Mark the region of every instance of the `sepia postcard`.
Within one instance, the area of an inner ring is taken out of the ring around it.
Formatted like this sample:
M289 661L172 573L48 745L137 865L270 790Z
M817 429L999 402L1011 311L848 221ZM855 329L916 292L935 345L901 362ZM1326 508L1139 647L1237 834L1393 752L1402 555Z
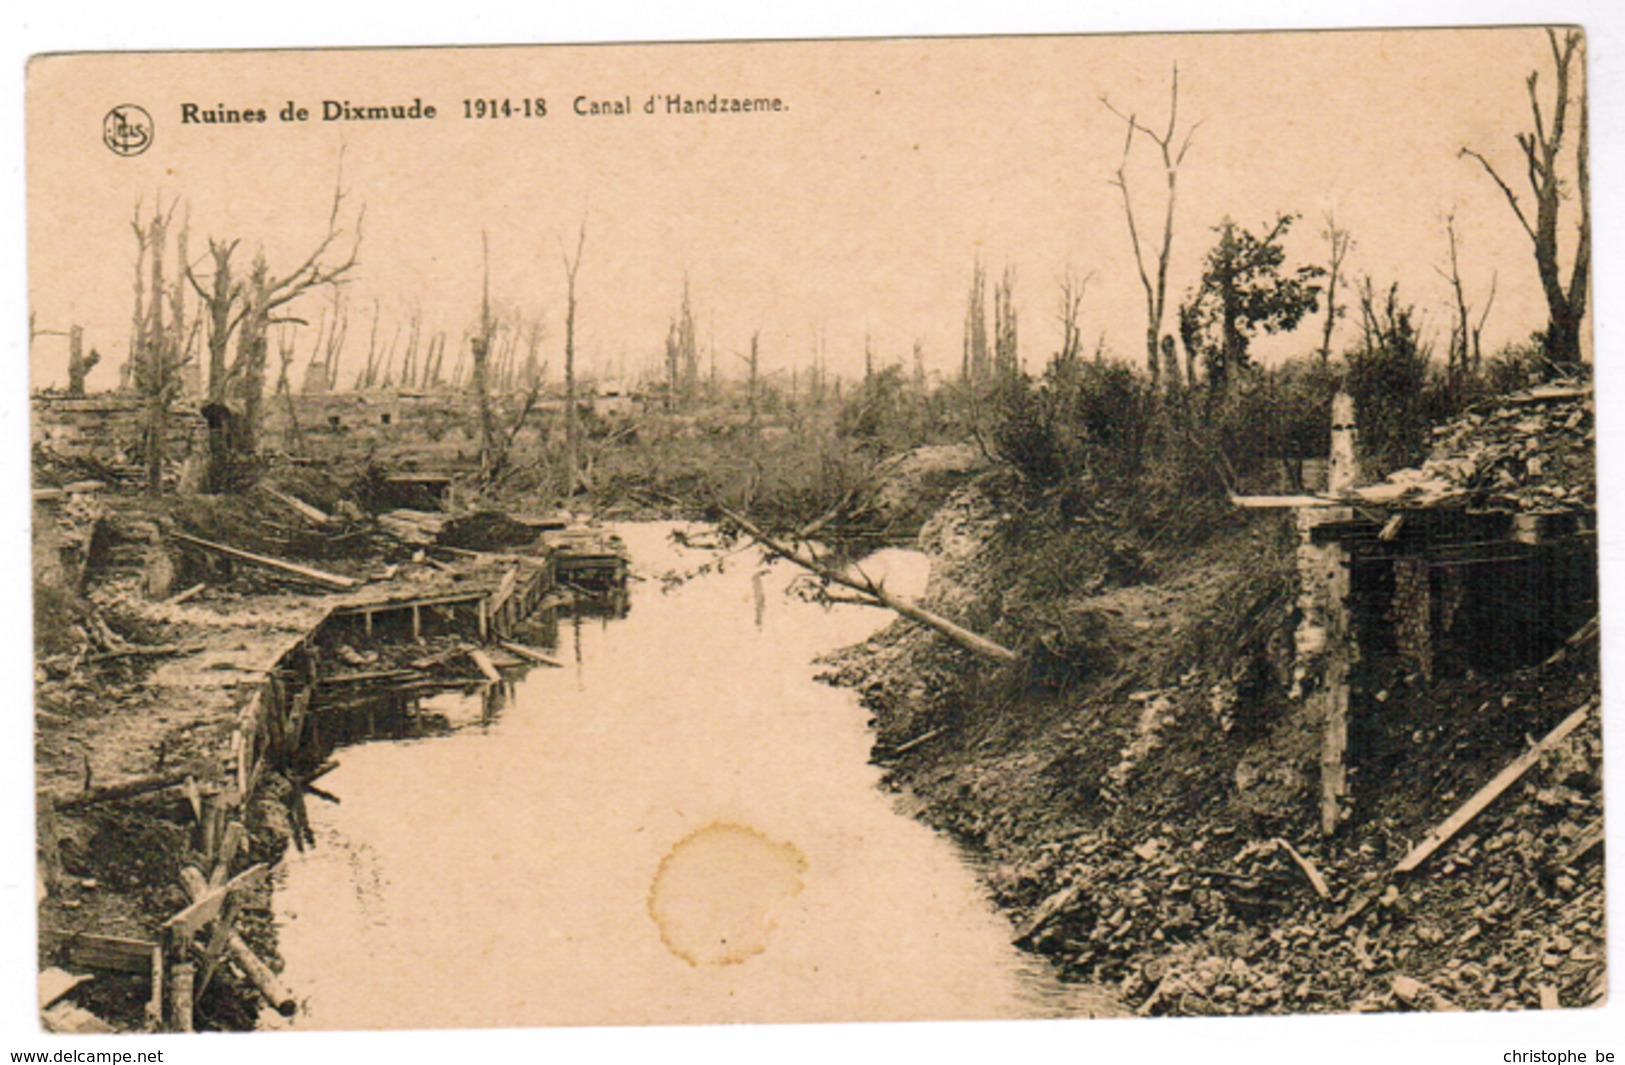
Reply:
M1587 42L1582 27L39 54L26 69L26 159L38 1021L43 1033L238 1032L1117 1018L1148 1029L1193 1017L1591 1010L1608 996Z

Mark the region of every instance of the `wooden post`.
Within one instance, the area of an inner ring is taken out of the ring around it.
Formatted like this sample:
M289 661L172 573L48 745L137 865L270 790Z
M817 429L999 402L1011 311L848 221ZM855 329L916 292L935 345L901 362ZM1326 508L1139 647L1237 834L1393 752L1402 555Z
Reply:
M479 638L482 643L489 639L489 622L487 600L483 598L477 602L478 622L478 630Z
M418 603L414 603L411 608L412 628L412 638L414 642L421 642L421 607Z
M182 960L170 967L169 994L169 1025L173 1032L193 1032L193 1013L195 966L190 960Z
M1353 489L1358 478L1358 439L1353 398L1348 393L1340 391L1333 397L1331 413L1331 445L1328 478L1328 493L1335 496Z
M1293 680L1293 697L1300 697L1308 686L1311 720L1320 723L1321 830L1330 836L1341 822L1347 790L1346 755L1350 701L1349 674L1358 655L1349 602L1352 581L1350 552L1341 542L1315 542L1316 527L1349 520L1354 512L1348 506L1305 506L1295 510L1299 542L1297 551L1300 621L1295 637L1296 662ZM1328 495L1346 494L1358 481L1357 433L1352 397L1341 391L1333 398Z
M363 611L365 635L370 639L373 635L373 612L371 609Z
M1352 656L1351 646L1346 629L1346 606L1342 633L1329 634L1326 669L1322 688L1316 696L1321 708L1323 727L1321 769L1322 792L1321 811L1321 827L1324 836L1334 833L1343 815L1342 805L1347 793L1346 755L1348 730L1349 694L1348 679ZM1344 575L1333 584L1346 594L1348 581L1346 565L1339 567Z
M200 837L199 850L206 863L213 862L215 853L221 812L218 805L218 795L209 795L204 797L203 817L200 823Z
M53 896L59 893L62 876L62 871L54 800L49 793L41 793L38 797L38 819L39 857L42 867L42 876L47 894Z
M154 945L151 951L150 975L151 983L151 992L147 1007L147 1012L152 1022L161 1029L163 1022L164 988L164 953L161 945Z

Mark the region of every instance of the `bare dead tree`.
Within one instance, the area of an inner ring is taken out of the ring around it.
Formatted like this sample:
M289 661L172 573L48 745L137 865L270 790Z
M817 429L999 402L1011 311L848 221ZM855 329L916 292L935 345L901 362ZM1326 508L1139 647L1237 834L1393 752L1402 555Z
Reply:
M68 395L73 396L85 396L86 378L90 372L100 361L100 354L93 348L87 357L83 349L83 327L76 324L69 330L69 334Z
M1516 134L1535 206L1532 219L1512 188L1485 155L1465 145L1458 154L1476 159L1501 191L1531 243L1549 313L1543 341L1544 355L1554 363L1573 363L1580 359L1580 327L1585 315L1588 296L1591 236L1588 147L1588 103L1582 76L1576 99L1579 108L1577 137L1572 162L1578 211L1573 251L1567 283L1563 281L1559 228L1566 183L1562 175L1575 59L1582 56L1583 34L1577 30L1567 31L1560 40L1555 30L1546 30L1554 64L1555 84L1549 119L1539 92L1539 70L1529 73L1526 82L1534 130Z
M349 235L340 223L345 197L341 168L335 185L324 236L298 266L282 276L272 272L262 249L257 253L245 280L234 278L232 259L240 241L209 240L213 271L206 288L188 262L183 273L205 308L210 368L208 390L210 403L229 406L228 399L236 398L241 417L235 432L211 434L209 485L217 491L226 486L229 466L257 452L269 330L283 322L308 323L290 313L290 306L313 289L342 284L357 264L365 209L356 214L353 230ZM232 334L237 338L237 354L229 367L225 361ZM347 253L335 258L332 253L348 234L352 239Z
M228 387L228 354L230 338L240 323L246 309L242 284L233 278L231 260L240 240L220 241L209 238L209 255L214 265L207 288L200 281L191 265L186 264L185 275L202 303L207 323L207 344L209 349L207 395L210 403L224 403Z
M341 359L348 328L348 308L343 299L343 289L335 286L333 290L333 315L326 336L326 340L321 355L327 388L331 390L337 387Z
M1102 105L1125 123L1126 133L1122 157L1110 183L1120 190L1136 265L1145 295L1147 307L1147 359L1153 382L1159 378L1161 325L1166 305L1167 275L1173 236L1178 174L1199 123L1190 125L1181 136L1178 132L1178 68L1176 63L1172 70L1168 122L1160 133L1139 122L1135 113L1123 113L1104 96L1100 97ZM1163 166L1166 188L1162 231L1157 253L1155 281L1151 277L1133 206L1126 172L1136 134L1143 135L1157 147Z
M1341 277L1342 266L1354 243L1349 231L1338 226L1333 213L1328 211L1324 219L1322 234L1328 245L1327 272L1328 281L1326 287L1327 311L1323 331L1320 355L1323 364L1329 361L1331 350L1331 341L1336 322L1346 311L1337 304L1337 290Z
M565 321L565 359L564 364L566 419L566 433L568 453L569 492L574 492L580 475L580 440L577 405L575 354L575 336L577 301L577 279L586 237L586 218L582 217L573 257L567 253L560 239L560 251L567 282L567 297Z
M138 248L135 276L137 307L133 325L129 379L145 402L144 455L149 491L161 493L169 410L180 391L180 373L186 358L187 337L184 292L180 276L175 277L173 288L167 287L165 272L166 252L175 204L167 211L157 210L143 223L139 203L132 224ZM186 236L184 223L175 249L182 265L177 274L185 274Z
M1471 372L1481 361L1481 334L1495 295L1498 276L1493 274L1489 291L1483 309L1475 321L1470 314L1472 309L1465 295L1465 286L1460 267L1460 240L1453 213L1446 217L1446 229L1448 252L1448 270L1436 266L1435 270L1450 286L1454 305L1447 359L1448 372L1453 375Z
M986 271L979 259L973 264L973 274L969 293L963 335L962 365L961 376L964 381L973 385L982 383L988 375L989 357L985 302Z
M1077 278L1069 268L1059 280L1060 297L1057 318L1062 328L1062 340L1057 355L1058 361L1064 365L1075 364L1081 357L1082 343L1079 319L1089 277Z
M995 322L993 363L996 373L1006 379L1017 377L1020 371L1018 348L1017 314L1014 302L1014 267L1006 266L999 283L995 286L994 295Z
M488 233L482 230L483 274L481 313L478 335L471 341L472 371L472 386L476 394L479 416L481 436L480 458L482 478L488 481L497 474L496 431L488 378L490 345L493 328L490 307L490 263Z
M289 371L296 355L293 323L286 323L278 331L279 376L274 395L284 398L289 424L286 440L296 452L303 451L303 439L297 413Z

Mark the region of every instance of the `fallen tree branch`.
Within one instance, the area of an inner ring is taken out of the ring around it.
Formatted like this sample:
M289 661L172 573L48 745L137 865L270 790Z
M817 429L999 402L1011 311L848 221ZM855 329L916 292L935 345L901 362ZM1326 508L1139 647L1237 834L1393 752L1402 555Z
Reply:
M887 592L883 587L867 579L853 579L768 534L746 518L719 503L718 510L771 553L803 567L826 581L837 584L869 597L900 614L941 633L968 650L999 661L1013 663L1021 661L1018 653L919 606L906 598Z

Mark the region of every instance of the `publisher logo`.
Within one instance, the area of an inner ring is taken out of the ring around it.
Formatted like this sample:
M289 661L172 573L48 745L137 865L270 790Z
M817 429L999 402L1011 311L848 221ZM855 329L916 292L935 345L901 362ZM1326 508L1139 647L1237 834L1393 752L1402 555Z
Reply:
M133 156L143 153L150 145L153 138L153 121L148 112L138 105L126 104L112 108L103 119L103 140L107 147L116 154L123 156Z

